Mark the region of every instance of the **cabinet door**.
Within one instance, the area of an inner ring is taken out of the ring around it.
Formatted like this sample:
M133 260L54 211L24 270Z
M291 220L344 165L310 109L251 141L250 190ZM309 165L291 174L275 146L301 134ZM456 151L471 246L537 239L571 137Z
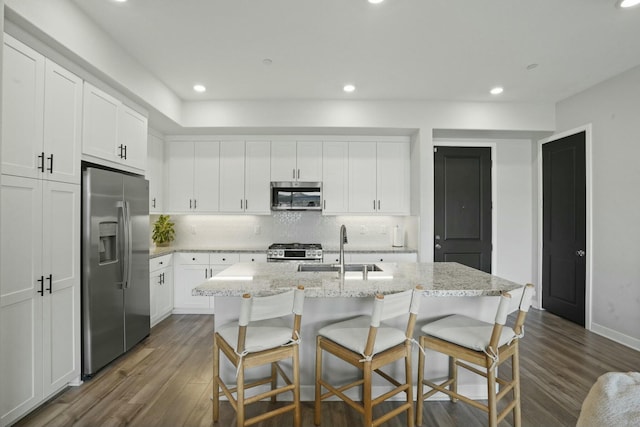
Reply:
M42 117L44 94L44 57L6 34L4 34L4 50L2 64L3 68L2 117L2 142L1 147L2 173L36 178L41 175L40 167L44 159L42 155L43 121Z
M323 146L322 142L314 141L310 141L306 142L297 142L297 164L296 179L300 181L322 181L322 158Z
M163 213L163 205L164 161L164 141L151 133L148 137L147 152L147 164L146 177L149 181L149 213Z
M194 142L172 142L167 144L167 154L168 176L167 184L168 192L168 205L166 210L171 213L191 212L193 204L194 170Z
M219 157L220 143L216 141L199 141L194 143L194 163L193 167L194 173L194 211L201 213L215 212L219 212L219 190L220 192Z
M244 142L240 141L222 141L220 144L220 211L228 213L239 213L244 212L245 200L244 188L245 178L245 149Z
M377 198L378 202L377 209L378 213L389 214L409 214L410 180L409 171L410 167L409 152L409 143L378 142L377 147Z
M270 142L266 141L246 141L245 146L245 212L255 214L271 215L270 204Z
M120 102L116 99L91 85L85 81L83 95L83 142L82 153L111 161L119 161L120 159L116 157L116 151L118 143L118 121Z
M296 157L296 141L271 141L271 181L295 181L297 176Z
M118 121L118 141L115 154L120 162L143 171L146 169L147 152L147 138L148 130L146 117L125 105L120 105Z
M323 147L323 180L323 214L336 214L347 213L349 208L348 201L348 167L349 163L348 152L348 142L324 142Z
M173 269L169 267L159 270L163 277L159 286L156 298L156 312L158 320L162 319L172 312L174 306L173 301L174 290L173 285Z
M350 142L349 145L349 204L349 212L354 213L374 213L377 208L376 177L376 145L369 142Z
M160 269L155 271L150 271L149 279L150 293L150 326L153 327L157 323L158 317L158 295L160 291L160 288L162 277Z
M1 179L0 196L0 242L1 246L0 271L0 375L0 394L3 399L0 409L0 424L7 425L36 405L42 398L42 361L43 357L42 326L42 296L37 292L41 290L42 252L42 181L33 179L3 175Z
M77 76L47 59L45 73L44 118L44 141L43 150L45 154L45 175L45 179L80 184L81 168L80 156L81 152L82 106L82 93L83 89L82 80Z
M210 278L210 269L209 265L177 265L174 271L174 311L177 313L210 313L214 312L210 308L210 297L192 296L192 289Z
M81 228L80 217L80 186L76 184L61 183L50 181L43 184L43 270L44 277L43 320L43 349L45 356L43 360L44 390L45 397L55 392L80 374L80 232Z

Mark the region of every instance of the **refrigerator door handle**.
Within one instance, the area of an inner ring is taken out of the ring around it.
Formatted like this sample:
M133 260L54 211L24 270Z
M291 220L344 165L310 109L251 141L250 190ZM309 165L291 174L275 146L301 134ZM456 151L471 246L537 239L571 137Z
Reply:
M123 201L124 211L124 244L125 248L124 267L124 274L123 278L124 282L124 288L129 288L131 281L131 275L132 245L132 227L130 213L130 205L128 201Z

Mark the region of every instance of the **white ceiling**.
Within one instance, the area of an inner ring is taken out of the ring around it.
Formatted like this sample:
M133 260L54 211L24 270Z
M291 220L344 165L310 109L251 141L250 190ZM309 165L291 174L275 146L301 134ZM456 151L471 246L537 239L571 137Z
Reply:
M540 102L555 102L640 64L640 6L625 10L616 7L616 0L388 0L376 6L362 0L132 0L119 4L111 0L72 0L121 46L184 100L222 99L357 99L380 100L399 99ZM504 85L505 92L497 97L487 93L493 85ZM207 93L197 94L191 89L195 82L207 85ZM346 95L341 88L347 82L356 84L356 92ZM262 64L265 57L273 60L271 65ZM535 69L527 70L529 64L539 64Z

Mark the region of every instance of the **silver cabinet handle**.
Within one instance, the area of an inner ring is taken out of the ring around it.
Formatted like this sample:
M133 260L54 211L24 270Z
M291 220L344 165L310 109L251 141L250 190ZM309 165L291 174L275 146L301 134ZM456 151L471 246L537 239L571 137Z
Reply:
M292 169L292 178L294 179L296 178L296 174L295 169L296 168Z
M297 172L297 177L299 180L300 176L300 169L298 169Z
M441 249L442 247L440 244L436 243L435 246L436 249Z
M245 210L249 209L248 208L248 202L245 198Z
M380 200L378 200L378 210L380 210L381 206Z
M240 203L240 208L242 211L243 207L243 201L241 198Z
M374 199L373 204L373 209L376 210L376 202Z
M576 255L580 257L584 257L586 253L584 250L577 250L576 253Z

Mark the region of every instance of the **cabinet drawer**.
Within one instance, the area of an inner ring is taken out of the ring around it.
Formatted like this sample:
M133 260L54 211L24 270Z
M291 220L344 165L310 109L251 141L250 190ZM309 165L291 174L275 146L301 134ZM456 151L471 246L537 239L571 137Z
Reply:
M152 272L161 268L163 268L168 267L172 265L172 254L168 254L166 255L154 258L149 260L150 268L150 272Z
M385 262L417 262L417 254L413 253L386 253L378 252L376 253L359 253L351 254L351 261L358 263Z
M203 252L187 252L183 253L176 253L176 263L183 265L209 265L209 253Z
M266 253L241 253L239 258L241 263L242 262L266 262Z
M239 262L240 258L238 253L210 253L210 264L213 265L221 264L230 265Z

